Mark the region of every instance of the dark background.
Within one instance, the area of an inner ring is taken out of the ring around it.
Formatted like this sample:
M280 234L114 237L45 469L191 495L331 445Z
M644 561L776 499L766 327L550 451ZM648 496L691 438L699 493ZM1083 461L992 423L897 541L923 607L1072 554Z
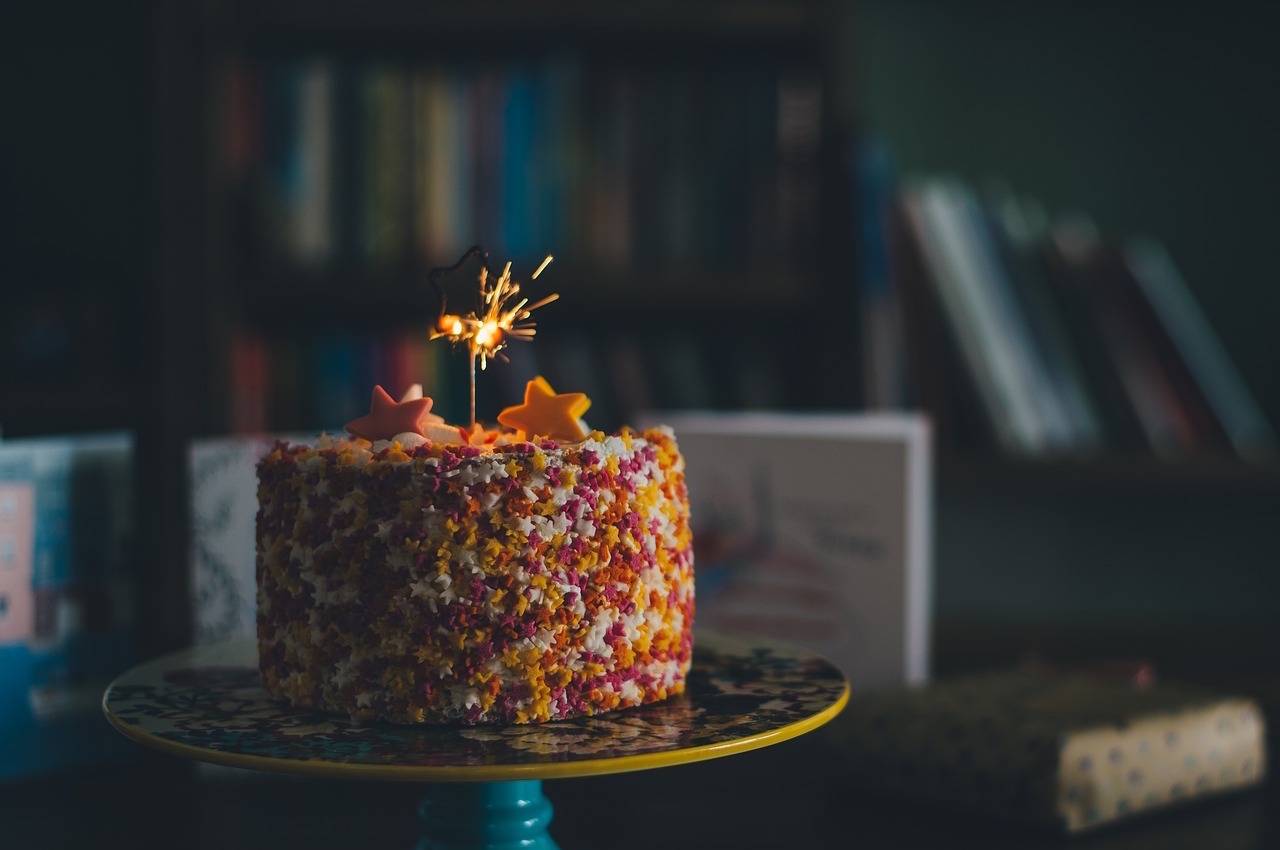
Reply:
M828 322L848 326L821 367L779 355L795 393L781 407L859 409L853 225L842 155L867 134L884 140L903 173L952 173L977 182L1000 178L1058 211L1085 210L1111 233L1156 235L1168 245L1201 305L1272 422L1280 422L1280 371L1273 337L1280 314L1275 248L1280 216L1280 61L1269 4L859 2L855 4L647 4L617 13L555 3L545 20L502 4L454 13L388 1L357 12L338 3L26 5L7 13L0 193L8 209L0 250L5 306L0 313L0 415L5 437L128 428L139 434L139 500L151 521L139 532L139 627L148 653L186 644L184 452L189 437L230 431L226 329L261 305L242 299L221 208L210 199L211 70L224 55L323 46L343 51L407 54L423 45L577 45L597 38L660 63L668 48L736 61L756 50L818 67L825 97L821 247L814 271L837 301ZM1137 453L1062 459L1013 459L979 449L940 453L937 466L934 653L939 673L1000 666L1032 652L1067 661L1136 656L1187 676L1252 682L1275 674L1280 602L1280 466L1213 456L1161 462ZM150 842L250 846L229 822L262 836L261 844L408 840L413 831L387 828L414 795L407 789L314 788L299 782L242 786L230 778L194 779L149 757L123 784L96 773L71 786L47 779L11 790L25 846L65 846L91 829L136 828ZM737 816L731 834L741 843L784 847L796 836L827 844L867 823L868 835L933 841L908 807L875 804L848 809L838 767L822 766L821 744L797 744L743 758L742 775L773 789L783 776L802 776L773 813L764 797L713 796L703 812L673 803L672 817L693 824ZM1270 800L1256 794L1106 839L1110 846L1158 846L1173 833L1192 836L1184 846L1262 846L1275 829L1263 817ZM740 775L726 764L601 782L601 798L618 802L656 786L705 789ZM585 780L552 787L569 847L590 844ZM367 809L368 816L299 827L325 801ZM667 296L697 332L699 292ZM62 818L64 803L91 813L82 823ZM990 828L964 821L964 828L1001 846ZM798 292L787 309L808 310L807 296ZM718 835L703 831L698 846L714 846Z

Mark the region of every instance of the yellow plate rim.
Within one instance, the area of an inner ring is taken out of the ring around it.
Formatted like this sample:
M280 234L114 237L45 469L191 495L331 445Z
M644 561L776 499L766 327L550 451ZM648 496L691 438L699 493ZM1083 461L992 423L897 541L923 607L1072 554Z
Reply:
M765 732L727 741L659 752L564 762L470 766L434 766L353 764L323 760L303 760L223 752L168 740L140 729L119 719L108 707L108 697L115 686L114 681L103 694L102 709L109 724L127 738L143 746L175 756L208 763L267 772L320 777L415 782L470 782L576 778L637 771L694 763L751 751L791 740L821 727L839 715L850 699L851 689L846 678L839 697L827 707L810 716Z

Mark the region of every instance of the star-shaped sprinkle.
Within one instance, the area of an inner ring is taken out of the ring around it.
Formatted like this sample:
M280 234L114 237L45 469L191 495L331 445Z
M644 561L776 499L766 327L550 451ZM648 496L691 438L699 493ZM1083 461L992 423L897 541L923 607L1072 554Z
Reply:
M423 429L427 423L440 419L429 414L433 401L429 396L397 402L379 385L373 389L369 414L345 424L346 430L356 436L373 441L393 438L396 434L411 432L425 436Z
M543 377L539 376L527 383L523 404L506 408L498 416L498 421L505 426L523 431L531 436L544 436L556 439L577 441L585 438L587 433L580 419L590 406L590 401L584 393L569 393L557 394Z

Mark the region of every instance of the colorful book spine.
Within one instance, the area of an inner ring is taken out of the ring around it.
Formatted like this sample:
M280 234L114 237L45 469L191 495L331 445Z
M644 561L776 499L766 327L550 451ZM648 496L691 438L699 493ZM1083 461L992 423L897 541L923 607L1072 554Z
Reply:
M481 69L433 66L410 69L321 56L310 60L266 61L259 70L239 63L228 68L224 158L235 172L261 172L259 200L272 258L307 266L354 263L386 267L444 264L476 241L518 261L537 260L545 250L576 257L578 266L696 270L810 264L820 218L818 170L822 121L822 91L816 75L790 66L724 69L708 74L614 66L596 68L583 61L558 57ZM655 126L664 128L649 144L635 144L636 136Z

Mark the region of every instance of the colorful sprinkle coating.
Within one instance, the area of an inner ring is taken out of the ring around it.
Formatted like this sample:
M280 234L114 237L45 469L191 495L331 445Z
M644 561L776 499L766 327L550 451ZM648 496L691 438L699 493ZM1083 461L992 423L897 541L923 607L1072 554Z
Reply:
M258 639L262 677L267 691L293 705L400 723L510 724L556 720L649 703L682 692L692 656L693 560L683 459L668 428L608 436L596 431L580 442L562 445L552 440L477 446L322 438L313 446L280 443L259 463L259 509L257 521Z

